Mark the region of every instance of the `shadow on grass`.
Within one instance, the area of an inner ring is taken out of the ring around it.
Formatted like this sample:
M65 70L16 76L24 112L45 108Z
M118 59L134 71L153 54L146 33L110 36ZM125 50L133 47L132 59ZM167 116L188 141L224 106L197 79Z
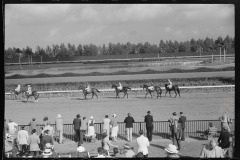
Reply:
M76 141L76 139L74 135L73 134L69 134L63 133L63 137L69 140L77 142Z
M23 101L18 101L16 102L28 103L36 103L33 101L21 100Z
M101 97L103 98L116 99L116 97ZM118 97L117 99L119 99ZM120 96L120 98L121 98L121 97Z
M150 146L151 146L162 149L163 149L164 151L165 147L160 145L154 144L150 144Z
M171 137L169 133L163 132L154 132L152 133L153 137L155 137L159 138L160 137L164 139L170 139Z
M71 98L71 100L91 100L87 98L88 99L82 98Z

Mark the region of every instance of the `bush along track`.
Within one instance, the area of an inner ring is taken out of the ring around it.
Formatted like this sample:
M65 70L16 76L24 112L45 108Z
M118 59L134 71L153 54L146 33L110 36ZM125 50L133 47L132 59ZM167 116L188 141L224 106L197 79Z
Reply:
M33 78L37 78L56 77L72 77L91 76L100 76L119 75L125 75L144 74L152 74L171 73L182 73L201 72L208 72L227 71L235 71L235 67L229 67L218 69L208 68L203 67L199 68L191 70L173 69L165 71L158 71L152 70L150 69L138 72L133 72L121 71L110 73L93 72L84 74L78 74L67 72L69 73L59 74L45 74L29 75L21 75L17 74L10 76L5 77L5 79L16 79Z

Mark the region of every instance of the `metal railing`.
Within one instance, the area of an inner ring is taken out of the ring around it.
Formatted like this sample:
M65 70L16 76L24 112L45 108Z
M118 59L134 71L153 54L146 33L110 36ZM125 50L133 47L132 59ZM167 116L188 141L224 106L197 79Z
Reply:
M220 120L188 120L190 121L186 121L185 125L186 127L184 133L185 131L185 137L195 138L199 138L202 133L206 130L208 129L209 123L210 122L212 122L214 126L218 129L219 133L221 130L221 124ZM154 125L153 132L153 139L165 139L170 138L170 134L169 123L168 121L154 121L153 124ZM64 124L63 129L63 136L64 136L66 140L70 140L74 141L75 137L75 133L74 131L73 124ZM146 135L146 130L145 123L143 122L135 122L137 123L133 123L133 139L137 139L139 130L143 130L145 135ZM118 139L122 139L122 140L126 139L125 124L126 123L120 122L118 124L119 131L118 129ZM102 135L103 129L102 130L103 124L101 123L95 123L94 126L97 140L101 140L102 139ZM21 126L25 126L25 128L30 134L30 126L28 125L19 125L17 130L20 130ZM235 123L234 119L233 122L230 126L231 132L235 131ZM40 128L44 125L40 125L37 129L37 134L40 135ZM56 128L55 124L50 125L56 130Z

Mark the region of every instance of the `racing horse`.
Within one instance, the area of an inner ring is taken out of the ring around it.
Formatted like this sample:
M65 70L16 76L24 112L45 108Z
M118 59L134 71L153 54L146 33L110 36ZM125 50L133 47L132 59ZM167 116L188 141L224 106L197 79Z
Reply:
M165 98L166 96L166 92L167 94L168 91L171 98L171 95L170 91L174 91L175 93L175 99L177 95L177 92L180 98L180 91L178 85L172 85L172 88L170 89L168 88L168 84L165 84L165 90L166 88Z
M90 90L90 92L86 90L87 89L83 86L79 86L79 90L82 90L84 95L85 101L87 98L86 99L87 94L92 94L92 97L91 100L95 94L96 98L97 97L98 100L97 92L100 92L98 89L94 88L91 87Z
M160 86L154 86L154 90L151 90L148 88L149 86L145 84L143 86L143 90L146 89L146 93L147 92L145 96L145 99L148 93L152 96L150 97L153 98L151 92L152 92L156 91L157 93L157 100L159 96L161 99L162 90Z
M17 96L21 94L22 97L24 95L22 94L26 91L22 89L21 88L19 92L15 90L13 90L12 89L11 94L15 96L15 101L17 98ZM23 97L19 98L22 99L22 98Z
M27 97L27 101L28 103L28 98L32 96L33 97L35 98L35 102L38 102L39 93L36 92L38 91L33 90L31 94L30 95L27 91L23 91L25 92L26 99Z
M116 93L116 99L119 98L120 98L119 95L120 92L123 92L124 94L123 99L127 94L127 98L128 98L128 94L127 91L132 89L130 87L126 87L124 86L123 85L122 90L119 90L117 86L118 85L113 84L112 87L113 88L115 89Z

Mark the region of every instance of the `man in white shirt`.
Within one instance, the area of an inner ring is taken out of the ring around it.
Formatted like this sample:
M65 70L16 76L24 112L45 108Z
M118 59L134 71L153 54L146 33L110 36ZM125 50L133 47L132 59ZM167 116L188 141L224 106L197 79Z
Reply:
M20 151L21 149L22 153L26 153L27 149L28 139L28 132L26 131L24 126L22 126L22 131L21 129L18 133L17 139L20 146Z
M107 135L109 136L110 124L111 120L108 118L108 114L107 116L106 114L105 119L103 119L103 132L107 131Z
M8 126L9 128L9 134L13 135L13 133L14 135L17 129L18 124L12 121L14 120L10 119L9 120Z
M141 152L143 153L144 158L147 158L148 156L148 148L147 147L149 146L149 142L148 138L147 138L143 135L143 131L141 129L139 132L140 136L136 139L138 146L138 153Z

